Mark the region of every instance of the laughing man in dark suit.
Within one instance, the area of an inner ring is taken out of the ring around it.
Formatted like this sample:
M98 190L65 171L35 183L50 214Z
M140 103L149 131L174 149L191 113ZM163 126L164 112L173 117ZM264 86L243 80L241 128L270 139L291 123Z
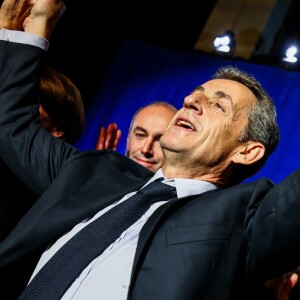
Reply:
M260 169L279 142L279 132L274 104L260 84L251 76L231 66L219 70L212 79L199 86L190 94L185 97L182 108L176 113L161 140L165 163L155 174L128 158L109 150L80 152L71 145L55 138L40 126L38 104L34 101L39 79L39 72L52 30L64 12L65 6L60 0L37 0L32 8L28 9L31 3L25 2L24 11L16 21L24 23L24 33L1 29L0 37L0 155L25 184L38 186L40 198L19 223L15 229L0 245L0 293L9 295L7 299L15 299L32 279L62 245L90 222L97 218L106 210L126 200L126 195L130 195L158 177L164 177L163 182L176 188L178 198L153 204L146 213L103 252L84 268L70 286L66 286L61 299L162 299L183 300L196 299L225 300L258 299L261 282L300 266L300 172L296 171L278 185L267 179L262 179L246 184L241 183ZM2 22L10 15L15 0L4 0L1 10Z

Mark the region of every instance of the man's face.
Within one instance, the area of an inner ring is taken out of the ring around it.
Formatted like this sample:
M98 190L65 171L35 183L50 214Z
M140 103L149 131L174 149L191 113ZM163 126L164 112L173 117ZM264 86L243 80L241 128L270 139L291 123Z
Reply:
M159 105L154 105L145 108L137 114L127 138L127 148L126 155L130 158L154 172L155 172L163 165L163 154L160 145L160 140L175 112L169 108Z
M215 79L207 82L201 86L197 87L191 94L184 99L184 106L174 116L161 140L161 145L166 156L172 158L172 164L175 162L184 168L189 169L195 169L195 174L201 169L205 172L228 166L241 146L238 139L248 121L247 114L251 106L256 103L256 99L253 93L245 86L235 81L220 79Z

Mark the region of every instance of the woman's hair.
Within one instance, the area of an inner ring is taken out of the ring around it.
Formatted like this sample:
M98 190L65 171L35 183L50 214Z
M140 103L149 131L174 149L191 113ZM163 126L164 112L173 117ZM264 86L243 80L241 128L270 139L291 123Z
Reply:
M68 77L57 71L49 67L45 67L42 72L38 96L40 105L47 114L48 116L48 128L44 128L50 132L54 130L64 133L59 138L70 143L75 143L80 137L83 131L85 120L84 107L80 91L78 89L75 85ZM45 127L42 121L42 126Z

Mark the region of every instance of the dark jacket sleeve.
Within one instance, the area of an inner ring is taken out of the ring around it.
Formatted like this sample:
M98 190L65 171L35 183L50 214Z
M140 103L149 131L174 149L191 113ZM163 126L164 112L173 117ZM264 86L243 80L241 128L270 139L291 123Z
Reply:
M38 195L44 192L57 175L61 168L68 158L77 152L75 148L68 144L61 141L45 131L40 125L39 118L37 93L40 77L40 71L44 58L46 52L40 48L30 45L5 41L0 41L0 148L0 155L5 162L11 169L27 186L35 191Z
M273 278L281 274L291 271L300 265L300 240L299 236L300 222L300 170L296 170L280 183L272 187L265 195L261 195L253 193L252 198L262 199L260 202L256 202L258 207L254 206L248 206L246 225L248 233L248 247L247 266L250 273L254 270L257 278L261 274L273 274L267 278ZM254 215L249 211L254 210Z

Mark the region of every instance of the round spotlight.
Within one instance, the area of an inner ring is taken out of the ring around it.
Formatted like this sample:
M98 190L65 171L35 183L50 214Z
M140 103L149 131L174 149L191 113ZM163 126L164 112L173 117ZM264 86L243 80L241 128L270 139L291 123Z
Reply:
M290 48L289 46L285 52L285 56L282 59L282 61L290 63L296 63L298 59L297 59L296 55L298 51L298 48L295 46L290 46Z
M228 30L221 35L215 38L214 43L214 47L216 52L219 53L231 54L234 50L235 46L235 40L233 31Z

